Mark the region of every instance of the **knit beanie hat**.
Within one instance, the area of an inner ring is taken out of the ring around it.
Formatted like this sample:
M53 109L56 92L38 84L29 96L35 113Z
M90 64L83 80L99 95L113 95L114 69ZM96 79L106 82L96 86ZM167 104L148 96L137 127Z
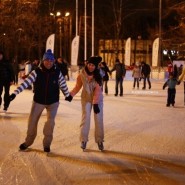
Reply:
M102 58L103 57L97 56L92 56L88 59L88 63L92 63L93 64L97 67L99 66L97 65L101 62Z
M48 49L44 54L43 56L43 60L48 60L46 59L53 61L55 61L54 55L53 54L51 50L52 49Z

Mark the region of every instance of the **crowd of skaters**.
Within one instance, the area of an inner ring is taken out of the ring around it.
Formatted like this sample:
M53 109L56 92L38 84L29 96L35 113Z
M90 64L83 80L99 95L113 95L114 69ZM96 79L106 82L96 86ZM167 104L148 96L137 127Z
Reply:
M102 58L98 56L91 56L86 62L83 69L80 72L76 80L76 84L70 92L67 86L66 80L69 80L67 63L63 62L62 58L60 57L56 60L50 49L44 53L41 63L37 59L33 62L28 61L21 64L19 68L16 68L14 63L10 63L5 60L3 52L0 52L0 88L1 96L4 87L4 110L7 111L10 103L19 94L33 84L34 90L32 106L28 122L28 126L27 135L24 142L19 146L20 150L25 150L34 143L37 133L36 131L39 119L44 109L47 111L47 120L44 126L43 133L44 133L43 146L45 152L50 152L50 147L53 137L53 131L55 123L55 119L59 104L59 88L65 96L65 100L71 102L73 98L79 91L82 87L81 97L82 113L80 136L81 148L85 150L89 139L88 134L89 135L91 111L93 108L95 127L95 142L97 143L99 150L104 150L104 135L103 112L103 91L108 95L108 86L109 76L111 76L113 71L115 71L115 96L123 96L123 83L126 73L125 63L116 58L115 63L112 69L109 69L105 61L102 61ZM175 102L176 89L175 88L185 77L185 68L179 67L170 64L168 67L169 76L168 80L163 84L163 89L168 86L167 108L171 105L174 106ZM146 82L148 82L148 89L151 89L150 75L151 71L150 65L143 61L144 62L136 62L133 66L133 87L134 89L136 84L139 90L139 83L143 78L143 85L142 90L146 90ZM17 87L10 96L10 84L18 84L15 77L15 68L24 81ZM0 105L2 105L2 97L0 97ZM65 71L63 65L67 68L67 72Z
M123 96L123 84L126 73L126 67L123 61L122 63L118 58L116 58L114 64L114 65L111 70L107 65L106 61L101 61L99 65L99 69L103 72L102 77L103 83L102 88L105 94L108 95L108 82L111 76L112 79L112 72L115 71L115 96ZM140 87L141 82L143 85L141 89L145 90L147 87L147 83L148 85L148 89L151 89L151 80L150 82L151 70L150 65L143 61L141 62L135 62L132 66L133 88L134 89L137 87L138 90ZM13 80L11 80L11 84L19 85L18 84L19 79L24 79L34 70L40 65L41 61L37 59L36 59L32 62L29 60L25 61L24 59L19 65L15 59L11 62L13 70ZM70 80L69 73L69 65L67 61L61 57L58 57L55 61L55 65L59 68L66 80ZM175 63L175 65L169 60L167 63L168 78L169 76L170 78L170 74L173 73L173 78L179 79L178 78L181 74L183 69L183 65L181 64L178 68ZM35 88L31 86L26 89L32 89ZM87 61L88 60L84 61L84 65L85 67Z
M118 58L115 58L115 63L112 69L110 69L110 68L105 61L100 62L99 66L99 70L103 72L102 77L103 83L102 87L105 94L108 95L108 82L111 77L112 79L112 72L115 71L115 96L119 96L117 95L123 96L123 84L126 73L126 67L123 61L122 63ZM151 74L151 70L150 65L143 61L141 62L136 62L132 65L131 70L132 68L133 85L133 89L137 88L138 89L140 88L140 84L143 80L143 85L141 89L145 90L147 87L147 83L148 85L148 89L151 89L151 82L150 78ZM34 69L39 66L40 62L37 58L33 62L29 61L23 61L19 64L13 61L12 64L14 73L14 77L13 84L18 84L18 80L21 79L25 79L30 73ZM69 73L69 64L66 60L61 57L58 57L55 61L56 66L60 69L62 73L66 80L70 80ZM182 63L179 68L170 61L168 61L167 68L168 73L168 77L170 77L170 73L174 72L173 73L173 75L177 80L178 78L182 72L183 67ZM86 64L87 60L84 61L84 67ZM27 89L31 89L31 86L30 88Z
M12 65L14 73L14 84L18 85L18 80L20 79L24 79L34 70L40 65L41 61L38 59L33 60L33 62L29 60L24 60L20 63L19 64L14 60L13 59ZM58 57L55 61L55 65L60 69L64 77L66 77L67 80L69 80L69 75L68 71L69 65L67 61L61 57Z
M111 77L112 79L112 72L115 71L115 96L123 96L123 84L126 73L126 67L123 61L122 63L118 58L116 58L114 64L114 65L111 70L107 65L106 61L101 61L99 65L98 65L102 78L102 90L104 91L105 95L108 95L108 82ZM151 70L150 65L143 61L141 62L135 62L132 66L133 88L134 89L137 87L138 90L140 87L141 82L143 85L140 89L145 90L148 86L148 89L151 89L151 80L150 82ZM19 79L23 79L23 80L34 70L40 65L41 61L37 59L36 59L32 62L29 60L25 61L24 59L21 63L18 64L15 59L11 62L11 66L9 66L10 69L12 65L11 74L8 76L11 76L10 85L13 84L18 85L18 83ZM55 65L59 68L62 74L65 78L66 80L70 80L69 73L69 65L67 61L61 57L58 57L55 61ZM178 68L176 64L174 66L170 59L167 63L168 78L172 78L172 73L173 75L173 79L178 79L178 78L181 74L183 69L183 65L181 64ZM6 98L10 88L9 86L6 86L5 91L6 91L4 99L6 99L3 101L7 102ZM34 83L33 85L26 88L34 91ZM5 103L4 110L6 111L8 107L8 103ZM88 60L84 61L84 65L85 67L87 61ZM2 97L0 100L1 106L2 102ZM169 103L166 104L169 105Z

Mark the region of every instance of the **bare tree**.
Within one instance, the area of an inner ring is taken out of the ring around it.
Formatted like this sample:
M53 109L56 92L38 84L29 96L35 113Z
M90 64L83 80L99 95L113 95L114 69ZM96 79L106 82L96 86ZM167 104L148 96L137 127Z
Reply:
M172 4L170 7L165 10L163 17L163 29L162 34L163 44L163 48L170 50L175 50L179 52L178 55L184 55L185 45L185 31L184 33L185 25L185 2L183 1L181 2ZM175 56L171 56L174 58L178 57L177 56L176 54Z
M11 1L5 1L1 2L0 11L0 22L1 26L0 29L0 33L6 33L7 38L9 38L9 42L6 42L7 46L7 52L13 57L17 56L21 59L33 59L36 57L41 57L42 50L45 48L45 42L47 38L52 31L51 23L51 19L49 19L49 14L44 14L41 18L40 5L40 0L13 0Z

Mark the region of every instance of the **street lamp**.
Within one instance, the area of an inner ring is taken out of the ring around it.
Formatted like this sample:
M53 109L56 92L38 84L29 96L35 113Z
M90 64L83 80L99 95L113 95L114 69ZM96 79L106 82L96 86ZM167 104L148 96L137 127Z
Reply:
M68 12L67 11L63 17L62 14L60 11L56 12L55 14L51 12L50 15L50 16L54 16L52 17L56 18L56 22L58 23L59 29L59 55L62 56L62 41L63 33L66 34L65 31L65 18L70 16L70 13ZM71 26L71 22L70 20L70 24ZM71 29L72 28L68 29L71 30ZM71 31L70 32L71 34Z
M59 25L59 49L60 57L62 57L62 18L58 18L57 21L57 22Z
M159 3L159 46L158 59L158 63L159 67L161 67L162 57L161 58L162 54L161 56L162 44L161 30L161 26L162 12L162 0L160 0Z

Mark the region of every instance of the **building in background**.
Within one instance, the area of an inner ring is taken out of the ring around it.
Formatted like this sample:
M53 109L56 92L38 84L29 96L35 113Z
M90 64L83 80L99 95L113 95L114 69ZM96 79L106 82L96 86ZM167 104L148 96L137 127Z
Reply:
M119 40L119 42L115 41L117 40L99 40L99 55L104 59L102 60L106 61L109 66L113 66L116 58L118 57L120 60L124 62L125 54L125 44L126 40ZM143 40L139 39L137 40L131 40L131 52L130 67L133 63L137 62L141 62L144 61L149 64L151 65L152 63L152 40ZM119 45L118 47L116 46L117 42ZM116 48L118 48L118 50L114 49Z

